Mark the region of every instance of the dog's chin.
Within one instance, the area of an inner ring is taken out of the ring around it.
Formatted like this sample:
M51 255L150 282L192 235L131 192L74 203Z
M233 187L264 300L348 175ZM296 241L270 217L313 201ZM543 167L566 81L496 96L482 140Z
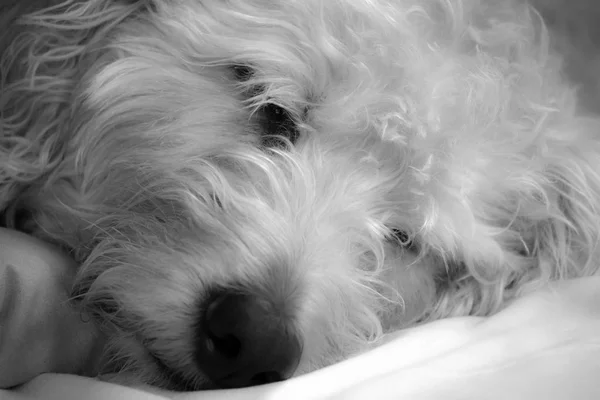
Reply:
M148 355L152 360L154 369L156 372L154 377L161 377L161 379L152 381L153 385L172 391L185 392L189 391L208 390L221 389L217 384L213 382L203 374L198 371L196 371L191 378L185 374L166 365L165 362L155 355L148 351Z
M155 351L145 346L133 335L124 335L120 338L112 332L103 352L99 353L95 364L100 366L98 370L98 378L103 381L130 387L146 386L162 390L181 392L219 389L218 385L213 382L200 370L193 368L184 369L172 367L169 362L156 355Z

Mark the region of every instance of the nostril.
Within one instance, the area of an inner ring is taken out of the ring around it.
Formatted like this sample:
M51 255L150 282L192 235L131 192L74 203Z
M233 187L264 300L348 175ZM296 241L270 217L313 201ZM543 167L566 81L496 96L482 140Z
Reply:
M226 335L222 337L218 337L214 335L209 332L208 336L209 340L208 346L212 346L214 348L212 350L229 359L234 359L239 356L241 349L241 343L239 339L233 335Z
M227 307L227 296L220 296L211 301L206 311L204 321L206 332L208 350L221 356L229 359L233 359L239 356L241 349L241 340L232 333L232 321L228 320L228 315L223 312L223 309Z

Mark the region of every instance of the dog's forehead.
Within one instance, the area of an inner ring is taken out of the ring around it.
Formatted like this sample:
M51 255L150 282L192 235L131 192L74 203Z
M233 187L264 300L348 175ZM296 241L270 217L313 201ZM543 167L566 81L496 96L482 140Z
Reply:
M266 189L265 195L277 195L274 190L286 196L291 195L307 197L307 201L315 202L314 196L326 201L332 201L339 193L342 197L355 196L370 197L370 193L385 200L387 190L406 189L406 184L412 180L410 164L415 156L408 147L382 139L375 134L329 135L316 132L291 148L264 152L246 147L245 153L238 158L244 171L257 179L251 182L245 178L241 180L257 187Z
M176 2L157 2L157 21L165 26L180 41L186 41L186 51L209 57L252 61L260 65L260 69L277 70L295 74L297 79L302 75L311 75L323 85L330 85L332 77L347 79L349 56L359 56L365 68L371 58L391 60L377 56L398 45L398 33L394 14L404 7L379 7L364 1L329 1L325 0L281 1L246 0L242 1L215 1L181 0ZM374 45L384 43L394 44L388 49ZM313 69L328 73L313 75ZM388 1L378 0L384 5Z

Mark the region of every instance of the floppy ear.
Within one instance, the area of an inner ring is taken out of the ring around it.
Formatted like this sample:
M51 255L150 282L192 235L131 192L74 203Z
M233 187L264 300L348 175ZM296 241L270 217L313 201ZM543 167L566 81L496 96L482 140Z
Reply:
M513 275L509 290L523 293L543 287L550 281L597 275L599 270L600 218L599 202L600 196L600 175L597 170L600 163L600 144L597 139L597 132L600 132L600 121L576 116L565 116L566 123L549 129L552 136L547 141L555 140L564 142L547 148L544 157L545 167L534 183L538 189L528 200L519 203L520 208L513 224L523 243L518 255L525 268L519 271L510 271Z
M552 217L540 226L536 238L536 245L542 276L552 280L594 275L598 273L599 267L598 262L600 238L600 174L597 169L600 164L600 144L597 139L600 126L599 119L574 118L569 126L563 127L562 135L574 141L575 145L565 148L555 154L551 164L547 170L548 181L553 183L555 195L549 198L548 209Z
M56 166L62 158L66 141L65 135L71 110L74 104L72 96L82 74L78 64L84 62L94 62L88 57L99 57L97 53L88 51L100 43L110 29L136 12L142 12L146 6L145 0L127 3L113 0L91 0L87 1L69 0L62 2L55 0L39 0L25 1L7 0L0 5L0 21L3 27L0 36L0 86L2 90L0 97L0 132L0 156L4 165L0 172L0 211L14 203L22 188L41 178ZM15 222L9 219L6 224L10 226Z

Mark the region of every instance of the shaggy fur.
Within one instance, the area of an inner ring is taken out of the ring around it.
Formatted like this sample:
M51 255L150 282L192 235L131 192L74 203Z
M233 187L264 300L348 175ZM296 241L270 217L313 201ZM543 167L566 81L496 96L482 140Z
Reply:
M520 0L172 0L160 1L68 0L62 4L20 17L3 40L0 110L0 200L8 224L68 248L81 264L74 287L74 298L110 336L107 365L144 382L175 389L207 388L213 385L193 355L200 314L213 287L234 288L267 299L282 312L301 336L303 351L296 375L314 370L370 348L384 333L412 324L455 315L487 315L502 309L510 300L549 281L598 273L600 126L592 104L579 105L576 82L567 78L559 50L575 62L583 58L560 23L555 37L535 10ZM594 91L588 87L585 98L594 99ZM570 65L573 72L585 64Z

